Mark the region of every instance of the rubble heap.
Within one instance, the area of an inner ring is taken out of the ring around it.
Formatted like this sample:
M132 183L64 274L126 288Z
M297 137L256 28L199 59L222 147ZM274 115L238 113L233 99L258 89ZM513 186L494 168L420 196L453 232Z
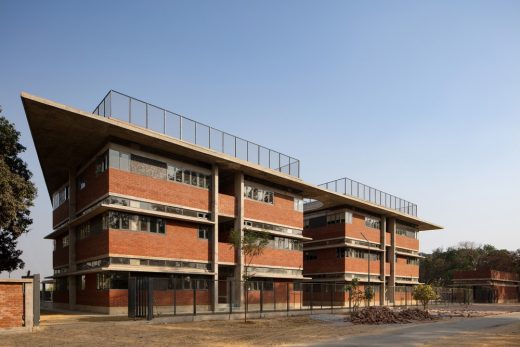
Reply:
M390 309L386 307L368 307L351 314L350 322L357 324L385 324L408 323L415 321L433 320L435 318L426 311L418 309L407 309L396 311Z

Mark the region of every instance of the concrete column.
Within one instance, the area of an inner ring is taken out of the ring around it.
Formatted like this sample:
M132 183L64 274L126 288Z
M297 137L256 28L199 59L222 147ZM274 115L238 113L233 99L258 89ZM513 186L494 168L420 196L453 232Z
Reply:
M213 265L214 278L212 290L213 295L212 302L213 310L216 310L218 303L218 246L219 227L218 223L219 201L219 169L217 165L213 165L212 170L212 183L211 187L212 191L212 204L211 211L212 221L214 222L212 238L212 247L213 255L212 259Z
M385 274L386 262L386 217L381 217L380 230L380 243L383 251L380 258L380 278L381 282L380 291L380 304L381 306L385 305L386 280Z
M395 296L395 276L396 258L395 254L396 242L396 222L395 218L388 218L388 225L387 229L390 234L391 239L390 242L391 244L389 249L390 271L390 275L388 283L388 286L391 287L389 299L389 302L393 303Z
M70 168L69 173L69 224L75 218L76 206L76 170ZM69 242L69 262L68 267L70 273L76 270L76 250L75 246L76 240L75 228L70 226L69 226L68 230ZM76 305L76 279L74 275L70 275L72 276L68 276L69 300L69 305L71 309Z
M34 303L33 298L35 289L34 286L34 280L30 279L28 282L23 283L25 291L24 304L25 310L24 319L25 328L31 332L33 328L33 319Z
M244 232L243 230L244 220L244 176L242 172L237 172L235 175L235 197L236 209L235 224L234 229L240 231L240 240L242 240ZM244 301L244 296L243 287L240 282L243 280L244 270L245 265L244 262L244 256L241 248L238 249L236 249L236 255L237 263L235 269L235 287L233 291L234 292L235 302L241 305Z

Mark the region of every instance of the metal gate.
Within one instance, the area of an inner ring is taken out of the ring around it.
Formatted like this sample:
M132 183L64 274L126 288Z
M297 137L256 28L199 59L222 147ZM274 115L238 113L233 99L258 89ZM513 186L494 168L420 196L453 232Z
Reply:
M153 320L153 279L148 277L129 277L128 288L128 317L133 318L146 318L148 320Z

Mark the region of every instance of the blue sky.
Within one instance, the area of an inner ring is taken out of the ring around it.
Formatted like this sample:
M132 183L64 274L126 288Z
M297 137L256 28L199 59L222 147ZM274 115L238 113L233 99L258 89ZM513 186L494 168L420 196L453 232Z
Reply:
M510 249L520 248L520 234L517 221L520 190L520 2L514 1L155 1L1 1L0 6L0 101L4 115L16 124L28 149L24 156L33 172L40 193L33 210L34 224L30 233L20 238L27 270L50 275L52 243L41 238L51 231L51 205L18 94L25 91L88 111L93 109L109 89L115 89L301 159L302 178L315 184L346 176L418 204L420 217L445 226L445 230L420 233L421 249L426 251L468 240Z

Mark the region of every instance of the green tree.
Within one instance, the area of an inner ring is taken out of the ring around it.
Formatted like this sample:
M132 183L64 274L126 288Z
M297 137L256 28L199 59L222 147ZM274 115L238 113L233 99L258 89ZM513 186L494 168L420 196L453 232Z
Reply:
M423 307L426 311L428 303L432 300L436 300L438 298L437 294L431 285L425 284L420 284L415 287L414 288L412 294L414 299L421 302L423 306Z
M29 208L31 207L36 196L36 188L31 181L32 174L27 167L27 164L18 156L27 149L19 143L20 133L15 129L14 124L10 123L5 117L0 116L0 236L0 272L5 271L9 272L23 268L25 264L21 258L22 251L17 250L17 239L24 233L28 232L32 221Z
M248 293L247 288L249 280L255 276L255 273L249 273L249 267L252 261L256 256L260 256L269 242L269 239L266 233L245 230L242 236L241 231L233 229L230 234L230 237L232 244L235 249L240 249L244 256L244 260L243 289L245 300L244 321L247 322L248 299L247 297Z

